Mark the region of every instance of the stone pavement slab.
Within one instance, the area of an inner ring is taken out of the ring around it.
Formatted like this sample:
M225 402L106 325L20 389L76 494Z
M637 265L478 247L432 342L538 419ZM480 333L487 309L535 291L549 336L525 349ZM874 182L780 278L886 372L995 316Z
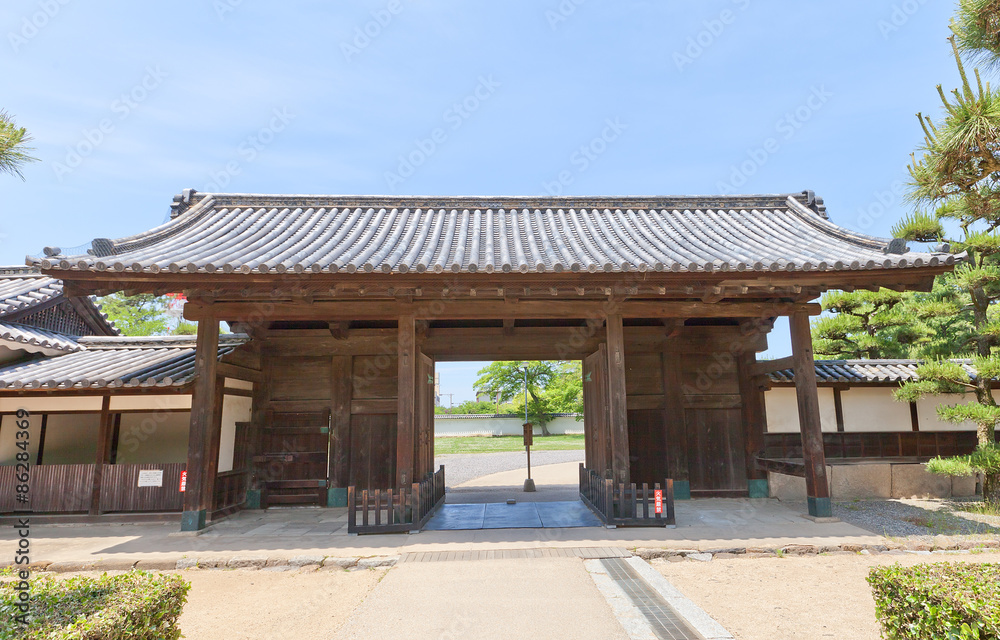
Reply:
M458 638L470 640L495 640L513 638L564 638L604 640L628 640L627 636L586 571L580 558L542 558L494 560L471 562L408 562L399 564L389 572L335 636L339 640L399 637L417 640L425 639Z

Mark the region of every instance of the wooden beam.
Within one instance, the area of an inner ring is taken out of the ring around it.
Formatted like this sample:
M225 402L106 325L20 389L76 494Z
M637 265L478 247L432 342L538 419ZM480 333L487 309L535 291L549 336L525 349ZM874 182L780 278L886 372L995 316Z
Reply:
M224 398L224 377L217 373L215 377L214 391L212 401L212 416L204 463L205 467L205 476L202 482L202 494L201 501L210 512L223 505L216 505L214 493L215 481L218 471L218 462L221 443L221 433L222 413Z
M348 338L349 325L349 321L338 321L336 322L329 322L328 325L331 336L339 340L344 340Z
M214 478L207 478L211 440L214 423L214 402L217 370L219 326L217 317L209 316L199 321L195 357L195 380L193 392L188 446L187 481L181 525L182 531L196 531L204 528L211 502L206 500L207 484L214 484Z
M756 463L762 470L784 475L799 477L806 477L806 467L804 463L800 461L792 460L757 458Z
M396 486L400 488L409 487L413 480L414 462L413 458L415 431L415 402L417 355L416 347L415 320L414 315L405 315L398 318L398 361L397 425L396 468Z
M407 316L423 319L586 318L603 314L608 304L606 300L522 300L516 301L479 299L475 300L458 300L450 299L407 304L388 300L364 300L316 302L310 305L290 302L216 302L189 301L184 308L184 317L190 321L212 316L238 321L259 317L265 309L270 319L293 321L324 320L386 320ZM820 305L811 303L753 302L725 302L713 303L669 301L626 301L616 303L616 312L623 317L684 317L767 317L802 312L817 316L821 311Z
M800 429L806 472L807 498L809 515L815 517L832 517L832 511L826 465L816 380L815 368L809 317L806 313L800 312L790 315L789 320L794 363L795 381Z
M352 377L352 356L332 356L331 425L331 457L328 478L330 487L343 489L349 486L350 452L351 403L353 390Z
M795 361L793 356L790 356L771 360L756 361L748 365L748 374L752 377L756 377L762 375L767 375L774 372L794 368Z
M612 464L613 475L615 483L630 483L630 469L627 412L627 401L625 383L625 354L622 315L610 312L606 317L608 353L609 413L611 434Z
M755 354L751 352L745 352L737 355L736 359L738 380L742 404L741 408L745 435L745 460L748 480L766 480L766 472L759 469L755 463L757 457L764 455L765 443L765 420L763 398L751 372L755 362ZM767 497L769 496L751 493L751 497Z
M508 337L514 335L514 325L515 321L514 318L503 318L503 335Z
M112 415L110 411L110 395L104 395L102 402L94 472L89 515L95 516L100 514L100 503L102 479L105 465L109 464L109 452L112 435Z
M263 381L263 375L261 371L233 364L223 363L219 362L217 366L217 374L231 378L253 382L257 383Z

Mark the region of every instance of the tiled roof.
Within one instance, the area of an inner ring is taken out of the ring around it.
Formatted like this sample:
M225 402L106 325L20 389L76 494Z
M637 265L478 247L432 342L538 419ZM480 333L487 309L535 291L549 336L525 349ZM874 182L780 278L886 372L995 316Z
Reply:
M42 304L63 295L63 286L61 281L41 274L37 271L24 267L0 267L0 317L9 314L22 311Z
M14 266L0 266L0 318L16 319L24 328L27 324L19 318L65 300L63 284L61 280L41 274L38 267ZM92 331L99 332L114 336L120 332L101 310L91 297L82 297L73 300L74 311Z
M815 369L818 382L833 383L839 382L856 384L873 383L899 383L919 379L916 371L921 362L916 360L871 359L873 360L815 360ZM794 373L792 369L786 369L769 374L771 381L777 383L794 383ZM956 360L971 377L977 374L969 360Z
M127 387L175 387L184 385L194 378L196 339L192 336L137 337L106 336L95 337L79 337L79 343L86 350L0 368L0 389L93 389ZM249 339L241 334L220 335L218 352L221 357Z
M149 232L116 240L96 239L87 247L62 254L58 248L47 247L44 255L28 257L28 262L48 270L154 273L163 272L203 273L362 272L404 273L409 272L609 272L632 271L703 272L714 271L811 271L908 269L954 263L955 255L884 251L888 241L843 229L827 221L822 201L809 192L787 195L682 197L385 197L228 194L200 194L189 191L175 201L175 217Z
M71 337L25 325L0 323L0 345L13 349L25 349L29 351L51 350L59 352L68 353L83 350L82 346Z

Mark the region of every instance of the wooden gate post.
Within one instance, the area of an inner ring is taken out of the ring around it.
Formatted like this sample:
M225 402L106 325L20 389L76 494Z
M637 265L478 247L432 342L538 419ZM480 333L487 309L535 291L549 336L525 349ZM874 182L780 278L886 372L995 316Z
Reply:
M416 350L415 319L413 315L399 316L398 327L398 374L396 472L396 486L400 488L408 487L413 481L415 414L415 396L417 359Z
M794 366L794 375L800 428L805 466L805 475L807 490L808 513L814 517L832 517L832 507L826 470L825 456L819 408L812 341L809 322L809 315L803 310L789 316Z
M181 524L181 531L196 531L205 528L208 511L211 507L211 496L215 478L208 475L211 466L209 461L212 444L212 434L218 354L219 322L214 316L209 315L199 320L196 346L195 373L188 445L187 480Z
M613 474L615 483L629 483L630 468L625 377L625 354L622 317L620 313L609 313L606 317L606 327L608 350L609 419L610 423Z
M89 510L89 515L99 515L101 511L100 507L104 469L110 462L113 414L110 413L110 395L103 396L95 463Z

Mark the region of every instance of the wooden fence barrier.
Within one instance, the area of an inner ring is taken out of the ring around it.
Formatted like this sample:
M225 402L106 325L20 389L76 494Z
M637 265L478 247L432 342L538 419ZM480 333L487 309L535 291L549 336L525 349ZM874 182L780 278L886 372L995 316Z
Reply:
M579 468L580 474L580 499L591 508L607 525L645 527L662 527L675 525L675 517L673 483L673 479L665 479L663 485L655 483L651 489L647 483L617 484L588 469L581 463ZM661 513L656 512L656 491L661 491Z
M355 486L348 486L348 533L369 534L403 532L420 529L444 500L445 494L444 465L437 472L430 474L421 482L412 484L409 488L368 491L368 490L357 491Z

